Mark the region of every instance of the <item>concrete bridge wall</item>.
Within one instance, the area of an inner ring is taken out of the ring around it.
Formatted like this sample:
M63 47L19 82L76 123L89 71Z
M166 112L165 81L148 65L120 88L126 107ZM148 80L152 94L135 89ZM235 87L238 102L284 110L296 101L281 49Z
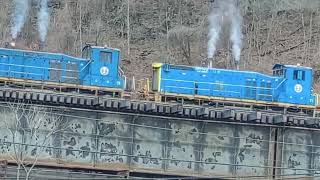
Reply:
M31 126L24 120L20 120L19 126L17 126L15 119L17 114L22 115L22 111L13 112L5 107L1 107L0 136L0 159L6 159L14 163L20 147L24 154L23 160L28 161L38 158L37 163L43 165L115 170L126 170L131 171L182 175L223 177L246 176L269 178L276 176L300 174L301 176L314 175L320 171L319 163L320 142L317 131L261 125L211 122L198 121L189 119L181 119L154 117L145 115L121 114L109 112L99 112L70 109L60 109L52 111L50 115L42 120L47 123L42 123L35 134L30 131L14 131L16 127ZM60 130L50 134L55 125L52 119L56 119L61 118L59 126ZM44 141L45 137L48 137L48 141Z

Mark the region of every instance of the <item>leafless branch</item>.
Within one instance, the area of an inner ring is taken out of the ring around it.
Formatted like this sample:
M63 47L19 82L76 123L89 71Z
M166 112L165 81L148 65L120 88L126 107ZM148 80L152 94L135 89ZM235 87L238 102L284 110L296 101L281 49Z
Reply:
M42 152L46 150L50 144L50 140L52 136L59 132L64 130L61 125L63 120L64 119L60 116L52 114L53 109L49 108L34 106L32 104L16 103L11 103L7 102L7 108L4 108L3 112L4 118L4 123L7 129L11 134L12 138L12 142L13 152L8 153L12 160L13 160L17 163L19 168L22 167L26 174L26 179L28 179ZM27 149L30 145L34 146L35 150L33 154L29 155L30 151ZM18 179L21 173L17 173L17 177ZM33 157L30 159L30 155Z

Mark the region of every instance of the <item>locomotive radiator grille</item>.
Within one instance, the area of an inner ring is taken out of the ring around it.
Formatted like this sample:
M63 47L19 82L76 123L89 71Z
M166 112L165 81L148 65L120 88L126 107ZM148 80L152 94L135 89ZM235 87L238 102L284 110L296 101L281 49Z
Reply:
M50 68L49 72L50 70L49 77L50 75L49 79L50 81L59 82L60 82L62 74L62 67L61 62L55 60L51 60L50 63Z
M66 66L67 72L66 70L65 81L67 83L73 83L78 84L79 82L79 80L78 75L79 75L78 71L78 67L77 63L73 62L69 62L71 63L67 63Z

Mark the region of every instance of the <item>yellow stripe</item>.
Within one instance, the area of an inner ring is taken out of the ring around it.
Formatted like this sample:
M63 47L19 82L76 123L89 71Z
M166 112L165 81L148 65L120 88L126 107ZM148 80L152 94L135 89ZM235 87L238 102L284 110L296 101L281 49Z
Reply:
M44 81L28 80L24 79L8 78L0 77L0 81L16 82L21 83L28 83L37 85L52 86L58 87L73 88L83 89L92 90L97 90L113 92L120 92L124 91L122 89L114 88L107 88L95 86L89 86L73 84L65 83L60 83L54 82Z
M231 98L227 98L210 96L192 95L179 94L175 93L161 93L162 96L169 96L186 98L190 99L207 100L211 101L218 100L225 102L240 103L244 103L260 105L265 105L269 106L271 105L275 106L288 107L293 107L309 109L314 109L317 107L315 106L303 105L299 105L287 103L282 103L274 102L262 101L243 99Z

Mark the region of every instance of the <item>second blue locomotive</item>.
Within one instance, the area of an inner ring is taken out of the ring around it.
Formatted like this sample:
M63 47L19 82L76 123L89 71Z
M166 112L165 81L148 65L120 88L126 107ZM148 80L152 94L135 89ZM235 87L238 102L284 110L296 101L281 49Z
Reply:
M239 71L233 70L198 67L180 66L178 65L162 64L157 63L153 65L153 90L157 92L161 95L168 96L184 97L206 99L219 99L238 102L265 103L284 103L289 106L300 106L313 107L317 105L316 97L312 91L313 76L312 75L312 69L307 67L276 64L273 68L273 74L272 76L250 71Z

